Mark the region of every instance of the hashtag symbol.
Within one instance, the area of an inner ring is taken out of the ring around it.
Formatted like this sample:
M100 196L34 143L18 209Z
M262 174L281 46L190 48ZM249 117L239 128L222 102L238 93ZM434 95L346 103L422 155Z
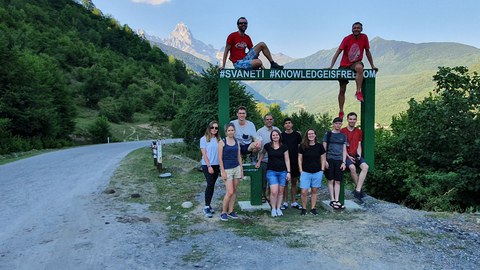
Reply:
M225 72L226 71L222 70L220 72L220 78L223 78L225 76Z
M275 76L275 70L270 69L270 73L269 77L272 78Z

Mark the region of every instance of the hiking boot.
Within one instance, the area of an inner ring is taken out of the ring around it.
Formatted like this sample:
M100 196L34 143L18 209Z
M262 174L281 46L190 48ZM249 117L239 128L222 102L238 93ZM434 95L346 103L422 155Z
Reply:
M276 212L277 216L283 216L283 213L281 209L277 209Z
M307 209L301 209L301 214L299 215L304 216L305 216L307 211L305 210Z
M229 217L233 219L238 219L238 215L233 211L232 212L228 214L228 218Z
M339 113L339 118L343 119L344 117L344 113L345 112L341 111Z
M220 217L221 221L228 221L228 217L226 213L222 213Z
M283 69L284 67L280 65L273 61L271 63L271 69Z
M281 205L281 208L279 209L284 210L288 209L288 204L289 203L285 202Z
M312 208L310 211L311 214L314 215L318 215L317 209L316 208Z
M364 100L362 92L358 91L360 92L356 92L355 96L358 101L363 102Z
M209 207L205 207L203 211L205 215L205 217L210 218L214 217L213 216Z

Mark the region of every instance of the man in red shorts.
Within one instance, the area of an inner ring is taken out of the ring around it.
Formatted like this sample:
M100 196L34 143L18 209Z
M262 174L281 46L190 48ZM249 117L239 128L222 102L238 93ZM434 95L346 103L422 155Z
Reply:
M365 195L362 190L363 185L369 168L367 164L362 156L362 150L361 143L363 136L363 132L356 127L357 119L357 114L354 112L352 112L347 115L348 125L341 129L341 133L345 134L347 137L347 151L346 166L350 169L351 177L356 187L355 191L352 192L355 198L358 199L361 204L364 203L362 199ZM357 168L361 169L360 170L360 174L357 175Z
M372 69L379 71L374 65L372 56L370 52L370 47L367 35L362 33L363 27L360 22L355 22L352 26L352 34L345 37L334 55L330 67L332 69L341 52L343 51L343 53L340 64L340 69L350 69L356 72L356 91L355 96L359 101L363 102L363 95L361 91L363 80L363 73L364 65L362 62L364 51ZM343 109L345 101L345 97L346 87L349 81L345 79L339 79L340 88L338 97L339 109L339 117L343 119L344 115Z
M282 69L284 67L274 62L269 49L265 43L261 42L254 46L249 36L245 33L248 23L245 17L240 17L237 22L238 31L230 34L227 39L224 53L220 69L224 69L229 51L230 53L230 59L236 69L241 69L248 70L264 68L262 62L258 57L261 51L266 58L270 61L271 69ZM245 52L246 49L249 49L248 53Z

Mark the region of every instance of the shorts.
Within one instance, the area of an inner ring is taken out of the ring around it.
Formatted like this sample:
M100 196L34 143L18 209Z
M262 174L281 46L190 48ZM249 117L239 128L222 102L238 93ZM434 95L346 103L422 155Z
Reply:
M240 145L240 152L242 156L245 156L249 154L250 153L252 152L248 151L248 149L250 145L251 144L246 144L244 145Z
M302 172L300 176L300 188L302 189L315 188L321 188L323 173L324 172L320 171L315 173Z
M256 55L254 50L253 48L249 50L247 54L243 59L239 60L232 65L237 69L251 70L252 69L251 64L251 60L259 58L258 57L258 55Z
M363 163L365 163L365 161L363 157L359 157L358 159L357 157L357 162L354 164L348 157L346 160L346 166L348 167L353 164L357 167L358 167Z
M241 170L240 166L238 166L230 169L225 169L226 174L227 176L227 180L241 179Z
M363 62L359 61L360 62L356 62L347 67L344 67L340 66L339 69L349 69L355 71L355 68L356 64L360 63L363 67L364 66ZM349 82L349 80L347 79L340 79L338 80L340 84L348 84Z
M326 161L328 161L329 167L325 172L325 175L328 180L343 181L343 172L340 168L343 162L342 160L332 160L330 159Z
M281 186L285 186L286 184L287 171L281 171L279 172L271 170L267 170L266 175L266 177L269 183L269 185L273 185L278 184Z

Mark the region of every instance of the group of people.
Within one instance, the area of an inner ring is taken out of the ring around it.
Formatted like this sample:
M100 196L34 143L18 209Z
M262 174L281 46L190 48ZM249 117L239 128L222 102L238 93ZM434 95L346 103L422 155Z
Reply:
M202 167L207 183L205 191L205 202L204 213L206 217L213 217L214 210L211 205L215 184L219 174L224 182L226 189L220 217L222 221L239 218L234 209L236 198L236 191L240 180L244 177L243 168L243 159L249 156L254 157L256 168L263 169L265 182L263 195L269 202L271 206L271 217L283 216L283 211L290 206L301 210L300 215L307 215L309 189L311 194L310 207L310 212L313 216L318 214L316 206L318 189L322 187L322 180L324 172L328 182L328 188L330 196L330 206L335 209L342 209L346 207L339 201L340 185L343 180L343 171L348 168L355 186L354 196L361 204L365 195L362 189L368 170L368 166L362 156L361 141L363 137L362 131L356 127L357 119L357 114L353 112L347 115L348 125L342 129L343 119L337 116L333 121L333 129L325 134L321 142L318 141L317 132L313 129L309 129L304 133L303 140L301 133L293 129L293 122L291 118L285 118L283 122L284 132L273 125L274 121L272 114L264 115L264 126L257 131L254 124L246 119L247 111L245 107L241 106L237 109L237 118L225 125L225 138L219 138L219 125L217 121L210 122L203 136L200 140L200 147L202 154ZM297 203L297 183L300 179L301 203ZM290 192L292 203L288 204L288 196ZM288 189L288 183L292 184L289 193ZM268 181L269 196L266 191ZM356 174L359 168L361 173Z
M263 41L254 46L250 37L245 33L249 23L245 17L240 17L237 21L237 25L238 31L231 33L227 39L220 69L225 68L226 61L229 54L229 58L233 64L234 68L247 70L264 68L262 61L258 58L261 52L270 61L271 69L283 69L283 66L276 63L273 59L269 48ZM364 65L362 61L364 52L373 70L378 71L373 62L373 58L370 51L370 45L367 35L362 33L363 29L363 25L359 22L355 22L352 26L352 34L346 36L342 41L339 47L336 51L331 62L330 69L334 67L340 53L343 53L340 63L339 69L349 69L356 72L355 83L356 81L356 90L355 95L356 99L362 102L364 101L363 94L361 90L363 82L363 73ZM338 102L339 108L339 117L344 119L344 108L346 87L349 81L346 79L339 79L339 86Z
M318 190L321 186L324 172L327 179L330 196L330 206L335 209L345 209L339 199L340 185L343 180L343 171L348 168L355 184L354 197L362 203L363 192L362 187L368 171L368 166L362 157L361 141L363 137L362 131L356 127L357 115L352 112L347 115L348 125L342 129L346 88L348 79L339 79L340 88L338 97L339 115L333 121L333 129L325 134L319 143L315 129L309 129L302 135L293 129L292 118L283 119L284 131L274 126L273 115L267 114L264 118L264 126L257 131L254 124L246 119L248 110L242 106L237 109L237 119L225 125L225 138L219 138L219 123L215 121L210 122L200 142L202 157L202 168L207 182L204 213L206 217L212 217L214 212L211 203L217 178L220 174L226 188L220 217L222 221L239 218L234 209L236 198L236 191L240 180L244 177L243 166L243 157L249 156L256 160L255 167L261 168L264 173L262 186L264 200L267 200L267 181L269 186L269 199L272 217L282 216L285 209L289 207L288 196L290 192L292 202L290 206L301 210L301 215L306 215L309 189L311 193L310 214L317 215L316 203ZM228 36L220 69L224 69L228 55L235 69L249 70L266 68L258 57L262 53L269 60L271 69L283 69L283 67L274 61L267 45L263 42L254 45L250 37L245 33L249 23L245 17L240 17L237 21L238 31L232 33ZM339 68L356 71L356 91L355 96L359 101L363 101L362 89L364 64L362 62L364 52L373 70L378 71L373 62L368 37L362 33L363 27L359 21L352 24L352 33L344 38L332 59L330 69L334 66L339 55L343 52ZM301 205L297 201L297 184L300 179ZM288 182L292 188L288 193ZM360 168L360 174L356 173Z

